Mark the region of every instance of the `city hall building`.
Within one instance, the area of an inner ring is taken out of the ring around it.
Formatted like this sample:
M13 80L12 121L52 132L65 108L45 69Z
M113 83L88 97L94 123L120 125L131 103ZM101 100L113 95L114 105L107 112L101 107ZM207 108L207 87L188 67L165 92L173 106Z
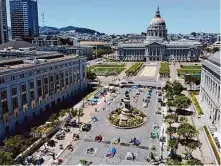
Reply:
M221 108L220 99L220 86L221 82L220 77L220 53L219 51L213 54L203 61L202 68L201 76L200 93L200 97L202 101L206 105L208 110L209 110L209 115L212 122L213 123L217 123L219 127L220 119L220 106Z
M144 42L140 43L135 43L131 44L123 43L118 46L115 54L116 60L131 61L168 61L172 60L181 61L198 61L201 52L202 46L200 42L192 40L188 40L170 41L167 40L167 30L165 21L161 18L159 7L158 8L155 17L152 19L146 33L146 39Z
M16 131L22 130L26 126L30 124L35 120L40 118L44 112L46 112L60 104L67 99L71 100L75 96L83 91L87 87L86 70L87 66L86 61L86 57L73 56L68 56L58 53L53 53L30 58L20 58L9 60L0 61L0 133L0 138L1 140L6 136L13 134Z

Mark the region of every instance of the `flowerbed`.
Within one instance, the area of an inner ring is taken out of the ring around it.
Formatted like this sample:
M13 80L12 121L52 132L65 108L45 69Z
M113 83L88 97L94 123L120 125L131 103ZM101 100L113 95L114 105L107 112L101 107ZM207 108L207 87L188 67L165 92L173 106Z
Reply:
M203 128L207 136L213 151L215 156L219 166L221 164L220 159L220 155L215 144L215 142L214 142L212 137L207 127L205 126L203 126Z

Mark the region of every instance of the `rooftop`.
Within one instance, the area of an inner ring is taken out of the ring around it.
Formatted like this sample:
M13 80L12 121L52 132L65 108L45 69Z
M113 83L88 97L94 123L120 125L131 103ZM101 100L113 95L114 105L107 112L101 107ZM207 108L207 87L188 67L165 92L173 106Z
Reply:
M0 50L8 49L9 48L18 50L20 48L34 48L37 46L30 44L32 43L29 43L20 39L14 39L16 40L12 40L8 42L4 43L0 45Z
M221 52L219 51L216 52L208 57L207 60L208 60L214 64L220 66L220 62L221 58L220 60L221 53L220 55Z
M106 42L94 41L80 41L80 45L108 45L110 44Z
M37 67L40 66L45 65L56 62L61 61L65 61L69 59L75 59L80 58L79 56L75 56L71 55L66 56L62 54L55 54L51 55L46 55L40 56L33 58L18 58L10 60L1 61L0 64L0 75L6 74L5 72L11 71L13 70L17 70L21 69L22 70L26 70L32 68L33 68L33 66Z
M190 40L183 39L175 41L171 41L167 44L170 45L201 45L201 43L200 42L195 40Z

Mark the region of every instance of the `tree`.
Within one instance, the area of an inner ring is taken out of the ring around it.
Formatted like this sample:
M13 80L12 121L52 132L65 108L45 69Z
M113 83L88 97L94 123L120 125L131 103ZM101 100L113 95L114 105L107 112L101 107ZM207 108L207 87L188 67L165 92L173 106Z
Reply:
M52 123L53 126L58 125L59 121L58 118L59 118L57 114L53 114L49 117L48 121Z
M189 120L185 117L181 117L180 120L181 123L187 123L188 121Z
M196 36L196 32L191 32L191 36L192 34L195 38Z
M59 111L59 117L64 117L68 112L68 110L66 109L62 109L64 110Z
M42 136L42 132L39 127L32 127L31 130L31 134L32 134L34 138L38 138Z
M20 153L22 152L22 147L24 146L25 140L23 137L24 136L18 135L14 136L8 138L3 141L5 146L6 146L13 155L13 157L14 157Z
M169 106L169 111L173 105L174 107L173 101L172 100L168 100L167 103L168 108Z
M192 141L187 141L185 145L183 146L187 147L185 149L188 154L189 154L190 158L192 158L192 152L197 149L197 147L201 146L200 145L200 142L199 141L191 140Z
M187 97L183 95L182 96L180 95L181 96L176 96L174 100L174 104L177 109L182 109L180 110L188 108L191 104L191 100Z
M191 159L187 161L187 165L192 165L190 166L195 165L204 165L200 160L195 158L191 158Z
M187 141L197 136L198 136L199 133L195 126L192 125L188 123L182 123L182 125L181 123L177 129L177 134L180 136L178 137L182 137L186 139Z
M169 81L167 81L164 87L164 90L167 92L168 91L172 92L173 91L172 88L173 90L172 83Z
M176 128L174 127L169 126L166 130L166 134L170 135L170 139L172 136L172 134L176 133Z
M180 161L176 159L172 159L168 158L167 160L166 158L166 165L174 165L172 166L177 165L183 165L181 161L180 163Z
M95 80L97 77L96 73L91 71L93 70L89 67L87 70L87 79L90 80Z
M79 109L72 109L71 112L71 116L73 117L77 117L78 119L78 123L80 123L80 116L81 118L84 114L83 113L83 109L81 108Z
M169 139L168 144L168 148L170 148L171 157L176 156L176 151L178 148L178 141L175 139Z
M176 95L180 95L184 88L183 88L182 84L178 81L175 80L172 84L174 94Z
M213 54L214 53L220 50L219 48L215 47L212 49Z
M0 150L0 165L13 165L13 154L9 152L6 152L2 150Z
M176 114L168 114L170 115L166 115L165 118L165 122L167 122L171 128L171 124L177 121L177 117Z
M70 111L70 113L72 117L73 118L77 116L77 112L75 108L74 110L73 107Z
M173 100L173 91L169 89L166 91L165 98L167 98L167 100Z
M192 75L186 75L184 79L185 79L185 83L188 84L189 84L190 88L191 91L192 89L192 85L195 81L195 77Z

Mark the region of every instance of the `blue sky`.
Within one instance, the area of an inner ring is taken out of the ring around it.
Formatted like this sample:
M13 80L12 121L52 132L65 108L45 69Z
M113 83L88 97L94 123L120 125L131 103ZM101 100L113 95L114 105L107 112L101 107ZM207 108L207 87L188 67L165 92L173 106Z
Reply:
M166 22L169 33L189 33L194 31L199 32L201 31L206 32L212 32L216 33L220 31L220 0L38 0L39 18L39 25L42 26L42 20L41 15L44 11L45 19L45 25L48 26L62 27L70 25L94 29L108 34L139 33L146 31L146 29L155 13L158 5L160 6L161 16Z

